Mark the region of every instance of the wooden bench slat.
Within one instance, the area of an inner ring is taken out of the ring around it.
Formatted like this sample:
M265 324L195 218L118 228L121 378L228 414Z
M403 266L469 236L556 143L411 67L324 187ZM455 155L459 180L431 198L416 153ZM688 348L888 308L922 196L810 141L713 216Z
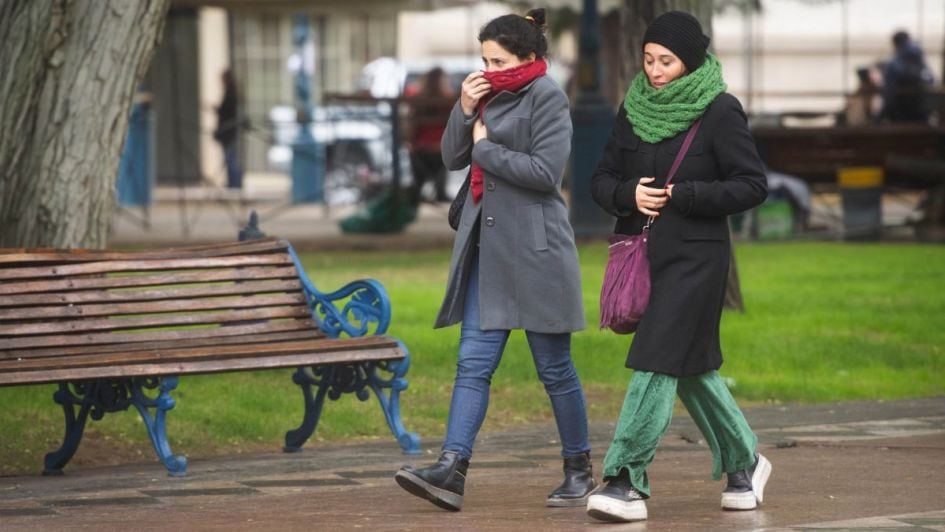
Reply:
M108 303L142 301L154 301L174 299L194 299L204 297L268 293L301 292L301 284L297 278L286 280L245 280L238 282L227 281L226 284L208 284L178 288L144 287L140 290L94 290L73 292L20 294L6 296L0 299L0 309L42 305L73 305L95 303Z
M139 314L181 312L194 312L243 308L259 308L277 306L292 306L305 304L305 298L301 292L291 294L261 295L249 295L198 299L166 300L150 302L136 302L61 306L51 307L46 306L26 307L10 310L0 310L0 323L31 319L59 320L58 319Z
M65 370L51 370L45 369L5 373L0 373L0 385L15 384L35 384L94 379L173 375L253 370L341 363L349 363L373 360L394 360L403 358L403 352L397 347L378 347L380 348L353 350L339 350L265 357L251 356L236 358L168 363L141 364L124 366L73 368Z
M0 374L18 371L36 370L43 368L51 370L92 367L122 366L145 363L160 363L164 364L176 362L224 359L246 357L270 356L383 347L396 347L396 341L380 336L355 338L287 341L275 343L249 343L220 346L202 346L141 351L76 355L7 360L0 364Z
M259 344L298 340L306 340L324 338L324 332L314 328L283 332L259 332L241 335L209 337L112 344L92 345L58 346L39 348L12 350L0 350L0 365L5 359L9 360L46 357L128 352L202 346L212 346L255 343Z
M197 338L214 338L272 332L279 332L303 330L319 330L310 316L298 319L234 325L219 327L208 327L179 330L162 330L147 332L105 332L90 334L61 334L44 336L0 338L0 352L33 347L37 348L54 346L99 345L120 343L181 340Z
M126 259L131 257L139 259L154 259L223 256L236 254L259 253L269 251L285 251L288 247L288 243L282 239L270 237L246 242L234 242L196 246L174 247L155 250L109 251L81 249L68 250L36 248L10 248L0 250L0 268L5 264L18 264L63 262L63 263Z
M0 268L0 281L19 279L61 279L68 276L110 273L186 270L228 268L242 266L279 265L293 265L293 260L286 254L265 254L261 255L213 257L209 258L190 258L159 260L111 260L73 264L16 268Z
M65 291L171 285L172 286L198 283L263 279L298 279L298 274L294 266L286 267L252 267L191 272L182 272L171 274L101 277L45 281L0 283L0 295L9 295L31 293L44 293Z
M258 309L197 313L182 315L159 315L127 317L123 316L104 319L68 319L55 322L29 323L0 325L0 336L18 336L52 334L65 332L76 332L121 330L192 325L205 325L245 321L287 318L300 318L311 314L307 305L298 305L293 307L267 308Z

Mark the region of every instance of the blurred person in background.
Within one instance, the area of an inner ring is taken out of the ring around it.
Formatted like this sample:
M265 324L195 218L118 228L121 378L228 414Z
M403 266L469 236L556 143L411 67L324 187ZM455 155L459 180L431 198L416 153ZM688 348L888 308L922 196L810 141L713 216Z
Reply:
M928 123L931 113L928 103L929 90L934 80L931 71L925 62L924 53L918 44L904 31L898 31L893 36L894 55L885 68L883 74L883 107L881 119L891 122L909 122Z
M882 108L881 88L882 78L880 70L875 67L861 67L856 70L859 85L853 93L848 95L844 112L844 124L848 126L855 126L876 123L879 119Z
M224 90L222 101L216 108L217 118L217 126L213 134L214 139L220 143L223 150L227 177L227 187L233 189L242 189L243 171L240 161L239 146L239 107L236 84L231 70L227 69L222 73L221 78Z
M410 85L404 90L410 110L407 125L407 134L414 177L414 187L412 199L415 205L420 203L423 186L429 180L434 184L434 200L438 202L450 201L445 189L446 181L446 169L443 162L440 147L441 140L455 100L455 95L449 84L449 78L441 67L434 67L423 76L418 85Z

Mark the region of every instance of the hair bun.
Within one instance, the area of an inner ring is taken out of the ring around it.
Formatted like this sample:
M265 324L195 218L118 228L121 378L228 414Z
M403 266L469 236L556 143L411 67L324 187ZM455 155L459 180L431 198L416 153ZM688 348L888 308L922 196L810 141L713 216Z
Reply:
M524 17L534 24L540 29L544 31L546 24L546 13L545 9L541 8L537 8L529 10Z

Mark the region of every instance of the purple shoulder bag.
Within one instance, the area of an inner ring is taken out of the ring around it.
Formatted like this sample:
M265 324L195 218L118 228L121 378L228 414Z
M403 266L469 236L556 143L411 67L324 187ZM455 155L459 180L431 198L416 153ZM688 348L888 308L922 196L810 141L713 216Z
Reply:
M651 286L650 268L647 253L647 244L650 227L654 221L654 217L649 217L641 233L637 235L625 235L615 234L610 238L609 255L600 296L600 329L608 328L618 334L627 334L635 332L649 301ZM701 122L701 117L692 124L666 178L665 186L669 186L690 147Z

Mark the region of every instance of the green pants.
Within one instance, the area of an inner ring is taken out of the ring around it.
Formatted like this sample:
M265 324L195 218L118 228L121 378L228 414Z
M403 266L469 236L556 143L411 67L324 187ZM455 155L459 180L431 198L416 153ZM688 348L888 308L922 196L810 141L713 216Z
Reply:
M618 476L622 469L627 469L633 487L645 496L651 495L646 469L653 460L658 443L670 424L677 393L710 447L713 457L712 479L720 480L722 472L731 473L749 468L754 464L757 439L716 370L697 376L678 378L669 375L642 371L634 371L618 421L613 441L604 459L603 478L608 479Z

